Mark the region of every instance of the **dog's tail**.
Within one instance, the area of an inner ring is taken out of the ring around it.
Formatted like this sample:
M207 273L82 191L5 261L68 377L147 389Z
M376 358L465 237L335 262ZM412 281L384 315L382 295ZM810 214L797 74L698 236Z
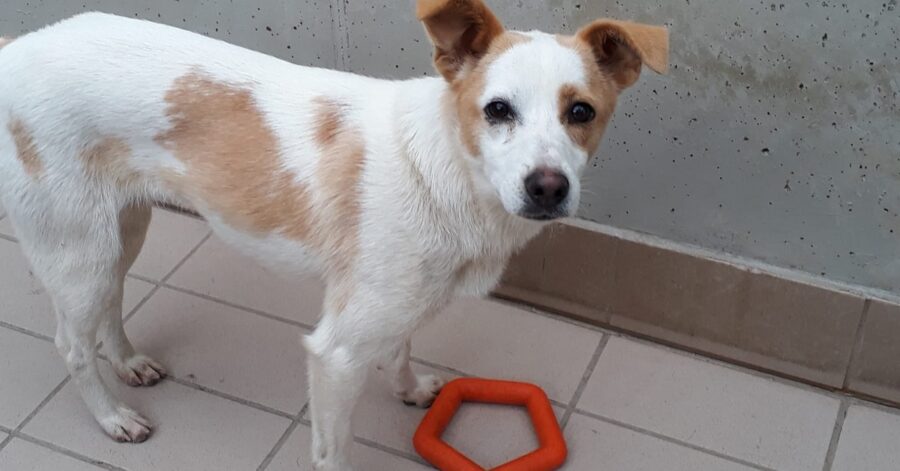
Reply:
M12 42L14 38L4 37L0 37L0 49Z

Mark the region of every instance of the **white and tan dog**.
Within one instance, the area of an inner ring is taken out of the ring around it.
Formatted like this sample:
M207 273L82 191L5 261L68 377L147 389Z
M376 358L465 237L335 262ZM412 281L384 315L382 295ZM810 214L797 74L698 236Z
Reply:
M659 73L667 68L668 37L665 28L608 20L596 20L571 37L506 31L481 0L419 0L417 12L435 47L435 64L442 77L394 82L299 66L172 27L97 13L83 14L5 43L0 53L0 195L25 252L53 300L58 323L55 342L87 407L107 434L120 441L141 442L151 434L150 422L111 395L98 372L97 334L117 375L131 386L153 385L166 374L161 364L135 351L123 330L121 318L123 279L142 246L153 204L163 202L197 209L219 236L268 265L288 271L316 270L328 284L322 317L314 333L306 337L313 432L312 459L318 469L349 469L350 415L374 362L388 373L395 393L403 400L427 407L443 384L437 377L414 375L409 366L410 336L417 326L458 294L484 295L495 285L509 256L553 219L573 215L579 206L580 175L599 144L620 92L635 82L644 63Z

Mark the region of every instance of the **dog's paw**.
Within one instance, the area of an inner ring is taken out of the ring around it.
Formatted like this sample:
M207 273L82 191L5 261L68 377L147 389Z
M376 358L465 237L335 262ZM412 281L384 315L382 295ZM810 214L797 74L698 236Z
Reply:
M167 374L165 368L159 363L151 358L141 354L136 354L129 359L118 365L113 365L119 378L128 385L136 387L141 386L153 386L163 379Z
M443 387L445 383L443 379L435 375L427 374L429 375L416 375L417 384L415 389L411 391L402 391L395 394L407 405L425 408L430 407L437 395Z
M119 442L128 443L140 443L146 441L152 433L152 427L149 421L133 410L124 406L119 406L113 415L98 419L99 424L110 437Z

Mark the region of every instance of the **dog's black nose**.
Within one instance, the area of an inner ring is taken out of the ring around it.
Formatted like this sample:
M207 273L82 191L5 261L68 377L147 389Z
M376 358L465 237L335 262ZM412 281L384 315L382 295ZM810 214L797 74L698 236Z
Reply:
M559 171L546 168L539 168L529 175L525 180L525 185L526 191L532 203L541 209L549 211L554 209L567 198L569 190L569 179Z

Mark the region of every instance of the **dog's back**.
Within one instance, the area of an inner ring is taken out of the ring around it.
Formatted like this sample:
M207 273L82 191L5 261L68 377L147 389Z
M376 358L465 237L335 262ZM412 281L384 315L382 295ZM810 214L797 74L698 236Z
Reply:
M366 94L389 100L390 83L330 70L303 67L203 36L160 24L99 13L85 13L16 39L0 51L0 195L13 213L19 206L15 200L43 194L50 199L64 195L73 200L87 188L103 191L111 206L123 206L131 202L166 201L198 209L213 220L236 230L263 236L282 229L300 231L272 221L284 207L279 201L296 195L277 194L295 180L315 187L314 171L323 155L339 153L321 142L321 136L340 133L337 124L355 122L357 135L375 122L364 117L369 110L384 111L391 104L361 97ZM65 203L46 201L49 206L66 207ZM295 175L288 179L283 170L289 167ZM334 129L319 130L330 121Z
M71 164L78 150L89 147L99 139L114 137L128 140L136 154L135 164L146 170L154 137L171 126L169 95L176 81L192 74L212 81L256 88L255 99L278 99L295 102L295 111L302 116L304 98L336 82L349 79L349 74L299 67L262 54L164 25L98 13L86 13L16 39L1 50L0 59L0 130L18 129L17 134L28 133L33 141L41 143L40 164L46 172ZM17 154L6 141L0 152L0 158L7 159Z

